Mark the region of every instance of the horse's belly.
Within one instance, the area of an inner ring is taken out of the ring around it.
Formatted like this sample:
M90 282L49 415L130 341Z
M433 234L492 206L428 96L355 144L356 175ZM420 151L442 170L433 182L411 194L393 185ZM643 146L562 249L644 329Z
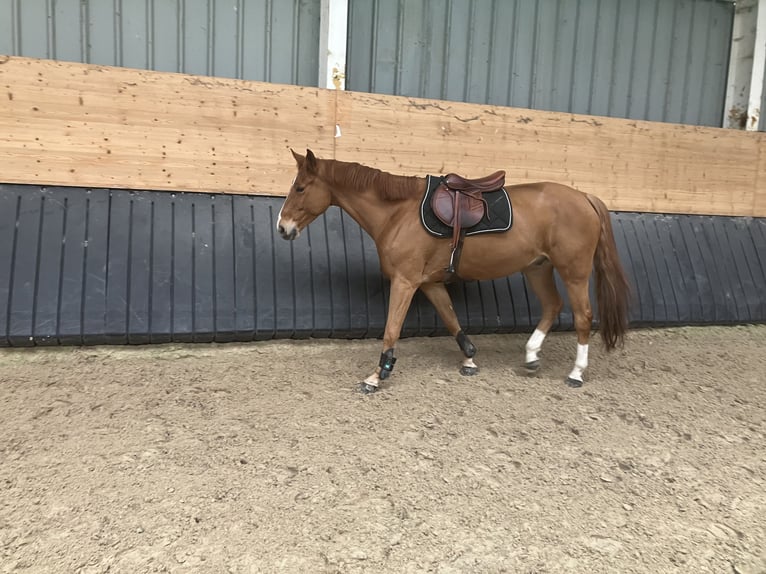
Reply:
M470 238L466 238L458 266L458 275L465 280L482 280L493 279L510 275L527 267L540 255L539 250L511 241L508 233Z

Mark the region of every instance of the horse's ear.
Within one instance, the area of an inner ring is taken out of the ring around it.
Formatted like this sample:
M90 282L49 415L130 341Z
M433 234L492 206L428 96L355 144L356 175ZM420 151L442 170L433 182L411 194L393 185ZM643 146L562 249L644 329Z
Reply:
M307 149L306 158L305 156L307 170L311 173L315 173L317 168L317 159L314 154L310 149Z
M299 168L302 166L306 158L303 156L297 153L291 148L290 149L290 150L293 156L294 157Z

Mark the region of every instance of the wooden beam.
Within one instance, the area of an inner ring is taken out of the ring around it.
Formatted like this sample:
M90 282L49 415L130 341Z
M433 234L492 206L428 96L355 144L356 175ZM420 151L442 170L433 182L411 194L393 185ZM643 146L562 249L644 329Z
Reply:
M754 195L754 200L753 207L751 212L752 216L759 217L766 217L766 137L763 137L763 144L759 148L759 153L756 166L757 170L756 191ZM762 136L766 136L765 132L760 132Z
M289 145L314 146L319 154L332 155L336 93L328 90L254 82L19 58L13 57L0 63L0 177L4 182L98 187L236 193L273 194L289 189L293 162L288 151Z
M451 171L477 177L498 169L506 169L508 182L555 181L567 184L601 197L611 209L622 211L766 216L754 196L766 194L757 184L759 151L766 146L764 135L723 129L598 117L493 106L345 92L338 94L338 122L342 135L336 142L336 158L344 160L360 161L387 171L411 174L438 174Z
M612 210L675 213L766 216L766 183L762 175L766 153L766 134L749 132L360 93L19 58L0 58L0 180L10 183L277 195L287 193L295 166L287 148L311 148L321 157L355 161L400 174L437 174L452 171L476 177L497 169L506 169L509 183L552 179L601 196Z

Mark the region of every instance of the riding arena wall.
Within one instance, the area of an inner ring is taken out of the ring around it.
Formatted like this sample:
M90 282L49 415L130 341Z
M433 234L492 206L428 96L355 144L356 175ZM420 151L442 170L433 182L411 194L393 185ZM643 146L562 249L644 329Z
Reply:
M289 150L310 148L321 157L360 162L395 173L419 175L455 172L474 177L505 168L508 182L555 180L601 197L612 211L617 243L634 291L631 319L633 325L733 324L766 321L766 134L753 132L394 96L10 57L0 63L0 159L0 342L1 346L243 340L298 337L379 337L385 324L386 282L380 273L374 244L347 215L331 208L298 242L283 242L275 233L276 217L296 168ZM494 281L461 283L450 288L460 320L468 333L527 331L534 328L540 311L520 275ZM404 336L444 334L443 327L427 301L417 297L405 323ZM555 328L571 329L572 318L566 306Z

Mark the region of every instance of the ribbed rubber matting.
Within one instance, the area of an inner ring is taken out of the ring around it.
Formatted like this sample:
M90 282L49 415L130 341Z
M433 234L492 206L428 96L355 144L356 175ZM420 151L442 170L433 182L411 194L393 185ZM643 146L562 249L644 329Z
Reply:
M281 198L6 185L0 184L0 346L44 344L156 343L174 341L225 341L298 337L378 337L383 334L388 286L380 274L375 246L353 221L334 207L311 225L298 241L286 242L274 234ZM634 325L732 324L766 321L766 219L620 213L612 215L619 251L635 291L631 319ZM539 305L526 287L522 275L518 275L489 282L471 282L451 287L454 305L466 333L530 331L539 319ZM403 336L444 334L444 328L424 296L416 297L403 330ZM566 306L555 328L571 329L572 316Z

